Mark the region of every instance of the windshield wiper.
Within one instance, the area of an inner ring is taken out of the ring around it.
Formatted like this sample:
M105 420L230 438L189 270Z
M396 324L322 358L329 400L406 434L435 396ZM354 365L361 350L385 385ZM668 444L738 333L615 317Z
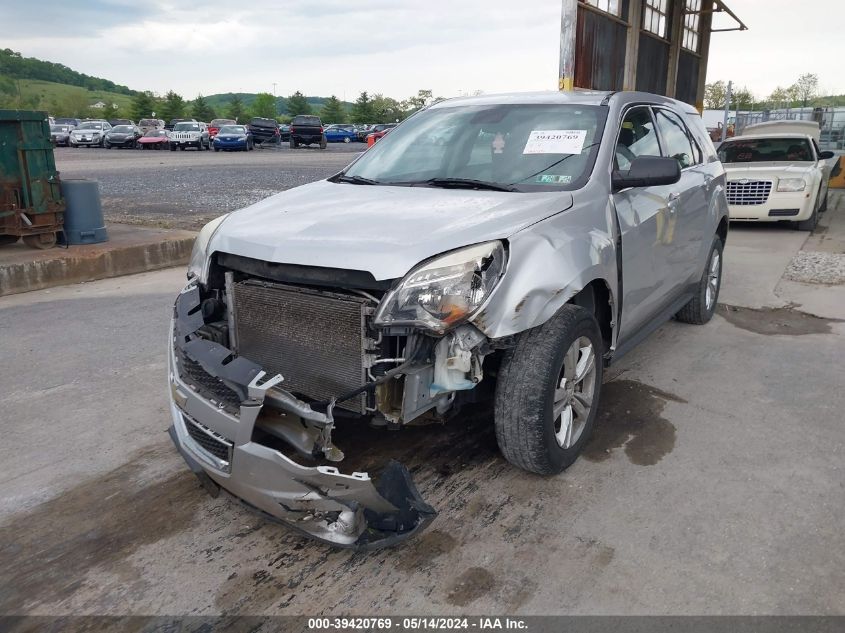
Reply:
M337 182L341 182L359 185L377 185L382 183L378 181L355 175L351 176L345 175L347 174L342 174L333 181Z
M447 188L451 187L460 188L478 189L513 192L518 190L510 185L502 184L475 179L461 178L450 178L442 177L440 178L433 178L418 182L402 183L412 185L424 185Z

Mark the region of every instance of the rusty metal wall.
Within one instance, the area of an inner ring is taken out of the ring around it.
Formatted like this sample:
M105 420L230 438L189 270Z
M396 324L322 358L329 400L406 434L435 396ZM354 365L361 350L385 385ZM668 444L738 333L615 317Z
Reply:
M700 58L695 54L682 49L679 56L678 71L676 85L675 98L695 106L696 103L699 79Z
M575 57L575 86L584 87L600 90L621 90L623 86L627 28L623 23L609 16L599 14L580 6L577 17L577 47Z
M666 87L669 58L669 43L645 33L641 33L638 48L636 89L657 94L666 94Z

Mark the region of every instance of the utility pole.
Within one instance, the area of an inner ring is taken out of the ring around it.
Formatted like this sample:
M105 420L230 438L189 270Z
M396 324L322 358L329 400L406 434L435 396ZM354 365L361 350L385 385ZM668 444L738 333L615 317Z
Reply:
M721 136L721 142L724 142L726 139L729 114L732 95L732 81L729 81L727 87L725 101L725 106L723 122L723 126Z

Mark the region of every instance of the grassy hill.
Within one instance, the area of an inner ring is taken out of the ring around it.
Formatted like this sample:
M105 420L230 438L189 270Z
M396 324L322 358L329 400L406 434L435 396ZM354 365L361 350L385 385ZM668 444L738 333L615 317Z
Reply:
M101 90L88 90L82 87L32 79L13 79L0 76L0 82L10 87L10 92L4 95L6 104L10 107L16 107L46 110L52 114L69 116L87 114L88 106L99 101L109 104L116 103L119 107L119 111L127 111L132 101L132 96Z

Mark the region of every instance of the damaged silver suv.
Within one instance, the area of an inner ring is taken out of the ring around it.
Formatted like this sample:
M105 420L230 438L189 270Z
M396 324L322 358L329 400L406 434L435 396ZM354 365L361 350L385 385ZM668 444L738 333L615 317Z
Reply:
M420 496L407 469L393 460L374 479L364 472L340 472L348 445L333 442L340 432L367 423L394 429L429 422L463 423L458 409L492 403L496 436L502 453L512 463L533 473L557 474L573 463L589 439L600 402L603 369L669 318L703 324L713 315L719 291L728 219L724 172L697 112L681 102L649 94L577 91L464 98L439 103L411 117L337 175L274 196L209 223L196 239L186 286L176 300L169 344L172 438L187 463L213 494L222 488L259 511L306 534L341 547L376 548L398 542L424 529L436 513Z

